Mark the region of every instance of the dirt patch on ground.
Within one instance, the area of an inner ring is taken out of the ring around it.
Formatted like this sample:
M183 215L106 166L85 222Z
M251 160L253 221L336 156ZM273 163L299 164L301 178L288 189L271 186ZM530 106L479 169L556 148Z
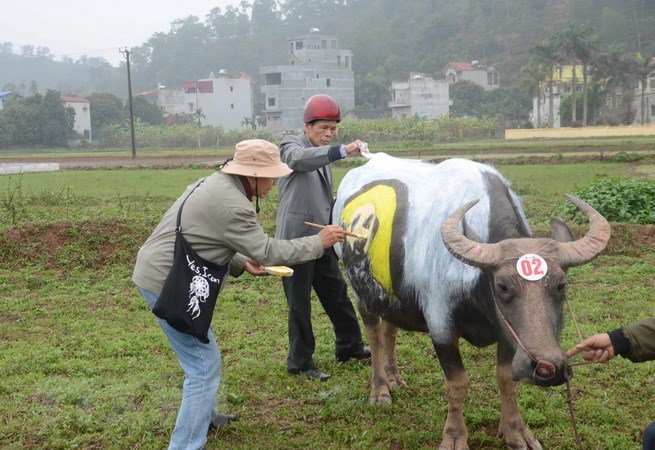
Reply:
M2 265L6 267L22 261L29 261L33 264L40 263L51 269L69 269L81 266L100 268L107 264L132 264L136 253L151 231L144 226L139 227L134 224L120 221L106 221L102 222L71 223L67 222L50 224L21 226L9 229L7 233L0 235L0 250L4 256ZM604 254L638 256L655 247L655 225L635 225L613 224L612 229L612 237ZM586 228L575 229L576 235L581 236L586 232Z

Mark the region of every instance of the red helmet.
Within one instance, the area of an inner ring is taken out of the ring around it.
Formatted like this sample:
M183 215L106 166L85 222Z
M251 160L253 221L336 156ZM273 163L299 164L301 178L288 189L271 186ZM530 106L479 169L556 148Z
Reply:
M340 122L340 109L336 101L331 96L323 94L318 94L309 98L305 105L303 121L307 123L317 120L326 120Z

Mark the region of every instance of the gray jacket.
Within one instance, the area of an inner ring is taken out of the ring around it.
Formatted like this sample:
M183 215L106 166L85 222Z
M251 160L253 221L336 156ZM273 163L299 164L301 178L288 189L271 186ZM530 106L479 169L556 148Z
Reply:
M280 178L278 182L280 199L280 204L277 216L276 231L276 239L292 239L316 234L320 230L304 224L305 221L325 225L329 224L333 201L333 180L330 162L341 158L339 151L340 144L314 147L304 133L300 135L284 137L280 144L281 160L292 169L293 173L285 177Z
M246 198L245 190L238 176L217 172L206 178L204 183L198 187L185 204L181 220L181 226L185 236L199 256L220 265L229 265L231 276L241 275L246 258L250 258L263 265L296 264L318 258L324 253L321 241L317 236L293 241L275 240L267 236L258 221L252 203ZM137 285L158 295L172 266L177 212L182 201L197 183L193 183L165 214L162 220L138 252L137 259L132 278Z

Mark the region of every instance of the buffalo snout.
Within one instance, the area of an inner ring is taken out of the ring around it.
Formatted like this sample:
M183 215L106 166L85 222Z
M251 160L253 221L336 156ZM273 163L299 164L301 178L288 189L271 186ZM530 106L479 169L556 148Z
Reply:
M565 356L561 358L539 358L535 360L528 358L521 363L515 358L512 365L512 373L514 381L523 381L540 386L555 386L560 385L572 378L573 374L571 366Z

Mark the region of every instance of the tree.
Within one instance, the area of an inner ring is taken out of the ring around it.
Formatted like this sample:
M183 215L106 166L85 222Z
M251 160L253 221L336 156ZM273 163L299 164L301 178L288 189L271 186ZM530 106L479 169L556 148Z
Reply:
M533 49L533 54L546 70L548 82L549 108L548 126L553 128L554 120L554 106L553 102L554 86L554 74L555 68L561 61L560 47L558 42L555 39L551 38L543 44L535 46Z
M635 77L639 80L641 97L640 100L641 112L640 123L643 125L645 121L646 104L645 103L645 92L649 78L655 71L654 58L649 55L645 56L638 52L635 55Z
M630 87L635 81L635 62L631 57L627 55L622 45L610 44L600 53L594 62L594 67L595 75L605 81L605 90L611 97L611 107L606 113L604 119L606 123L614 125L623 123L628 124L634 120L634 112L632 108L633 93ZM621 103L617 99L617 93L620 93Z
M576 79L577 73L577 65L579 61L583 63L583 79L585 70L584 62L589 63L592 49L591 43L592 41L591 35L592 31L591 27L581 23L572 23L558 36L563 57L572 65L572 89L571 91L574 98L577 93ZM571 118L572 123L576 121L577 101L572 101ZM586 80L583 84L583 104L586 104L586 97L584 93L587 88ZM583 126L586 126L584 107L583 105Z
M90 103L90 109L92 130L96 132L101 132L102 128L109 125L122 124L126 122L127 118L122 100L113 94L105 93L96 93L86 96Z
M11 146L28 147L40 146L45 147L67 147L68 139L74 136L73 126L74 120L74 110L70 108L65 108L61 100L59 92L49 89L44 96L38 94L14 101L0 113L0 127L6 135L0 141L0 146L5 147Z
M142 96L137 96L133 98L133 113L141 122L153 125L160 125L164 123L164 111L162 108L148 100ZM126 110L125 115L129 114L129 110Z
M469 80L462 79L449 86L449 96L452 102L452 105L449 110L452 116L457 117L480 117L479 107L484 101L485 91L481 86Z
M546 74L543 67L540 65L535 57L531 57L528 62L528 64L521 69L521 86L531 99L537 97L536 126L541 127L541 85L546 78Z

